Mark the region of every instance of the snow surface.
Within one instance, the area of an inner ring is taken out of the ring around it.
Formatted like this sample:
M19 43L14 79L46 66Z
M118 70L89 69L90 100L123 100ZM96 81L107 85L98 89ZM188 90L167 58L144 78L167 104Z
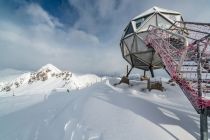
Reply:
M199 139L199 117L191 105L178 86L171 86L163 82L166 91L162 92L157 90L147 91L145 81L131 81L132 87L124 84L113 86L114 83L119 82L119 78L115 78L103 77L101 81L95 82L85 88L81 88L80 90L72 90L69 92L60 88L45 91L49 86L49 90L51 85L57 85L56 80L54 81L36 82L35 85L28 86L19 91L15 91L18 96L11 96L6 96L2 93L0 96L0 139L3 140L158 140L175 140L179 139L184 140L188 140ZM95 75L86 75L84 76L74 75L71 81L79 82L91 81ZM43 83L45 88L41 88ZM32 94L29 94L30 90Z

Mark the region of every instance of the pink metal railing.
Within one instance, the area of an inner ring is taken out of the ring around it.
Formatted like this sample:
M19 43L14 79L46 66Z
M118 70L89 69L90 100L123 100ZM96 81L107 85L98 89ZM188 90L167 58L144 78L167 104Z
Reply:
M200 95L199 97L197 85L198 87L198 81L196 75L196 73L192 70L191 66L185 66L189 71L187 77L186 74L180 69L183 67L183 63L187 61L192 61L196 63L199 61L196 58L198 52L197 49L198 45L200 47L202 51L201 56L203 62L201 67L207 72L201 74L203 74L205 78L202 79L202 88L205 88L209 82L210 85L210 76L208 80L208 76L210 69L210 65L208 65L208 61L210 61L210 46L209 37L203 38L205 37L202 32L202 40L194 40L190 39L190 41L189 40L186 35L181 35L177 34L172 31L165 30L155 26L150 26L148 30L148 34L146 38L145 37L145 41L148 47L152 47L159 55L162 60L166 70L172 78L178 84L192 104L196 110L197 110L205 108L210 107L210 97L209 100L206 96L206 94L204 90L201 97ZM193 31L193 37L197 37ZM204 65L208 68L204 69ZM188 41L190 43L188 46ZM196 30L198 30L197 27Z

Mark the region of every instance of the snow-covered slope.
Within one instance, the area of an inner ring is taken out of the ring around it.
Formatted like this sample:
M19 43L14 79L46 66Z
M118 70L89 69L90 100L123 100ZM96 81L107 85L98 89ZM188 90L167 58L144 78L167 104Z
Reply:
M47 64L41 68L36 72L30 72L22 74L11 80L0 82L0 96L8 96L12 94L13 95L21 95L27 93L27 94L31 94L44 93L42 92L48 93L53 90L58 90L62 91L79 89L92 85L92 84L100 81L102 79L95 75L77 75L67 71L62 71L57 68L51 64Z
M107 78L106 80L95 84L89 87L78 90L73 90L69 93L65 91L59 93L55 90L51 92L48 97L43 94L31 94L33 95L24 94L21 96L11 96L0 99L0 139L5 140L158 140L192 140L199 139L199 117L191 105L178 86L171 86L163 81L166 91L162 92L161 91L153 90L150 92L146 90L146 82L131 81L132 86L123 85L111 86L120 79L114 78ZM85 77L79 77L83 79Z

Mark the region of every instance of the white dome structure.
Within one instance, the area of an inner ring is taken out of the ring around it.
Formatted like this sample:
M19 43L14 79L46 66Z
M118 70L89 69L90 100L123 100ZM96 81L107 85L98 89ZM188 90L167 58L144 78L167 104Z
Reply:
M163 67L162 61L159 57L155 52L153 48L148 48L145 43L144 40L146 36L148 33L148 28L150 25L157 26L161 28L166 29L170 28L175 22L176 21L183 21L183 19L180 13L175 11L163 9L155 6L156 7L154 7L135 17L131 20L125 29L121 39L120 45L123 58L133 67L147 71L148 70L150 70L153 76L153 69L157 69Z

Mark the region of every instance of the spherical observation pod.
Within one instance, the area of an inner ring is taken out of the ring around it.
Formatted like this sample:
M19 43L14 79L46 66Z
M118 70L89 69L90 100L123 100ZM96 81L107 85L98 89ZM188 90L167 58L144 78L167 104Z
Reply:
M135 17L130 21L125 29L120 42L120 45L123 58L133 67L147 71L148 70L157 69L163 67L162 61L161 60L159 56L155 52L153 48L148 48L145 43L144 40L148 32L147 30L150 25L152 25L160 27L164 29L167 29L171 27L175 22L176 21L183 21L183 19L180 13L175 11L163 9L158 7L154 7L150 9L139 15Z

